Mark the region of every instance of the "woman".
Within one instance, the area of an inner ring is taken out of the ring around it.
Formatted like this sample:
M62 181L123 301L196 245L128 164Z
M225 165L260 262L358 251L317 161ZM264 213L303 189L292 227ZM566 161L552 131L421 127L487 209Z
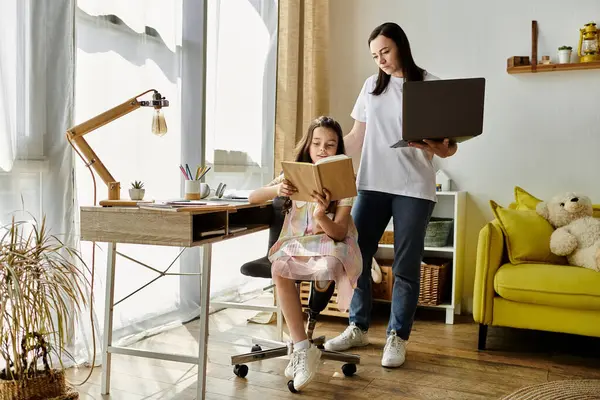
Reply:
M426 228L436 201L435 184L435 173L432 161L434 155L443 158L454 155L457 150L457 144L446 139L442 142L427 141L423 143L409 142L406 147L392 148L402 137L402 85L404 80L415 81L438 79L415 65L407 38L401 27L394 23L384 23L373 30L368 41L372 56L379 68L378 74L370 77L365 81L351 114L355 121L352 130L344 139L347 153L352 156L362 155L357 181L359 194L351 212L358 232L358 243L362 253L363 269L352 299L349 312L350 326L340 335L325 343L326 350L343 351L353 347L367 345L372 303L371 282L371 261L378 247L378 242L392 217L394 226L394 259L392 268L395 280L393 288L391 311L382 361L383 367L399 367L405 362L406 342L409 338L419 295L420 266L423 254Z

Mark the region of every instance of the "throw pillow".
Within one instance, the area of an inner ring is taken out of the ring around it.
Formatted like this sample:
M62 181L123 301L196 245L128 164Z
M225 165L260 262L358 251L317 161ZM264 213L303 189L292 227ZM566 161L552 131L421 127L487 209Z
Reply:
M542 263L566 265L567 261L565 257L557 256L550 251L550 238L554 230L551 224L534 210L524 209L520 210L516 209L504 208L493 201L490 201L491 208L503 231L509 259L512 264L533 263Z

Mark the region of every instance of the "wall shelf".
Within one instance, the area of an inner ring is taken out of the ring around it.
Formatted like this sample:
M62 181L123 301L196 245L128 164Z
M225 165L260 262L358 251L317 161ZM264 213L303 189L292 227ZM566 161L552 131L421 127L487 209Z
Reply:
M507 67L507 72L510 74L535 73L540 72L557 72L564 71L579 70L600 69L600 62L596 61L596 62L577 63L561 64L537 64L534 72L532 65L509 67Z
M529 61L529 57L525 57L527 65L515 65L510 61L516 57L513 57L509 58L507 69L507 74L537 73L540 72L555 72L577 70L581 70L600 69L600 61L571 63L565 64L542 64L538 63L538 26L537 21L533 20L531 28L531 52L530 63ZM574 50L576 55L578 53Z

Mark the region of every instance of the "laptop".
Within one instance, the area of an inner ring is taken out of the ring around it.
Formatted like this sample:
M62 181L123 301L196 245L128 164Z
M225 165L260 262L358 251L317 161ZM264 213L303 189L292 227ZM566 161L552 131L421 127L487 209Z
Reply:
M465 78L461 79L436 80L428 81L407 81L403 85L402 139L390 147L407 147L409 142L420 142L424 139L443 141L446 137L455 142L462 142L481 135L483 130L484 101L485 93L485 78Z

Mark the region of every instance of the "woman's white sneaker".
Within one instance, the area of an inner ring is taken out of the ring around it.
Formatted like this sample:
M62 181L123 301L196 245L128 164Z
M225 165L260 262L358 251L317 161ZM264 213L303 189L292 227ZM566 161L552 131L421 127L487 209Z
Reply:
M358 326L354 325L349 325L342 334L336 337L331 339L324 344L325 350L332 351L344 351L349 349L353 347L358 347L365 346L369 344L368 333L361 330Z
M407 342L396 335L396 332L392 330L388 336L386 344L384 348L382 360L382 366L391 368L398 367L404 364L406 355L406 346Z

